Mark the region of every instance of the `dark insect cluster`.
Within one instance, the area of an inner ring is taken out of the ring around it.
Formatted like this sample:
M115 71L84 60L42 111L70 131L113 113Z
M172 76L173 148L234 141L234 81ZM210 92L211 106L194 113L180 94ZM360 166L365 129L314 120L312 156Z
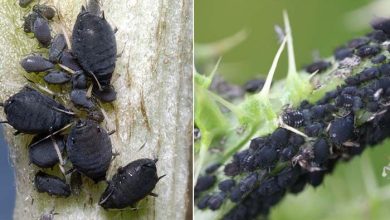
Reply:
M390 64L387 58L387 53L381 53L388 48L382 42L390 40L390 19L382 19L373 24L374 32L360 38L353 39L335 51L334 56L336 61L342 61L347 58L358 57L362 63L369 63L363 68L351 69L352 75L345 77L345 83L333 90L328 92L320 99L312 104L305 100L296 108L289 108L280 113L283 124L295 128L287 130L286 126L278 128L271 134L253 139L249 142L249 147L234 154L232 160L225 164L216 172L203 174L198 178L195 188L195 203L199 209L217 210L228 201L233 202L235 206L222 218L227 220L240 219L257 219L259 215L268 215L272 207L278 203L288 193L298 194L308 185L315 187L321 185L326 175L332 172L338 161L346 161L357 155L361 154L367 146L376 144L390 136L390 113L389 109L390 93ZM311 73L324 71L330 66L327 61L319 61L307 66L306 71ZM363 119L361 114L367 114Z
M119 169L110 181L106 179L106 175L114 156L110 136L114 131L107 131L100 123L106 119L101 111L98 100L105 102L113 102L116 98L116 93L111 81L115 66L117 52L115 34L110 25L104 17L104 13L98 14L91 13L83 7L78 15L70 40L67 33L57 33L52 37L51 23L56 21L56 11L53 7L43 4L37 4L32 7L31 12L24 17L24 30L27 34L32 33L39 43L40 47L47 48L47 54L30 54L21 60L20 64L26 72L26 77L33 73L35 78L42 76L43 81L51 88L67 92L61 96L66 96L70 102L64 103L60 102L57 96L52 97L46 94L48 90L28 79L32 84L24 86L21 90L0 104L4 109L7 121L1 121L10 125L16 130L15 135L20 133L34 135L28 147L28 152L30 160L33 165L42 169L35 174L34 184L37 191L59 197L67 197L73 194L77 195L81 192L77 187L83 180L81 176L87 177L95 182L107 181L108 185L102 196L99 204L105 209L122 209L130 206L134 207L138 201L149 195L157 197L152 191L163 176L157 177L156 160L144 158L129 163L124 167ZM31 1L25 1L19 0L20 7L28 7ZM57 175L54 168L58 166L62 174ZM66 43L72 41L72 47Z

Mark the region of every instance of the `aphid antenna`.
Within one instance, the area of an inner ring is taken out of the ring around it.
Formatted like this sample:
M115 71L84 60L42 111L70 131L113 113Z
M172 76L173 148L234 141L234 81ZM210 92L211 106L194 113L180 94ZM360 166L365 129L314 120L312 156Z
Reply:
M1 124L7 123L8 125L8 121L0 121L0 125Z
M113 130L111 131L110 131L107 133L109 136L115 133L116 131L117 130Z
M168 175L166 174L163 175L159 177L158 178L157 183L159 181L166 176Z
M51 136L51 140L53 144L53 146L56 152L60 163L59 162L59 167L64 176L65 176L65 172L66 173L64 168L63 165L65 164L60 151L59 148L59 147L56 141L53 136Z
M51 137L52 136L62 132L63 131L67 129L73 125L75 123L73 122L70 123L66 125L62 128L58 130L53 132L47 136L45 136L45 137L30 145L30 147L42 142L43 141Z

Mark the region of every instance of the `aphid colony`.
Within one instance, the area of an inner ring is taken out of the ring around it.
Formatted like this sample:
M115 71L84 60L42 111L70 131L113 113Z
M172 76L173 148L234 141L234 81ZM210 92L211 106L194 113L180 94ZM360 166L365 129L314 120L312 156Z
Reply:
M43 94L32 86L26 86L20 91L12 96L2 104L7 120L2 123L7 123L17 130L16 134L22 133L35 135L28 148L29 156L31 163L40 168L52 168L58 164L64 176L71 174L72 178L81 174L91 179L96 183L105 180L107 171L113 158L112 147L109 132L99 125L104 119L95 99L99 99L104 102L113 102L116 98L116 93L110 82L114 71L117 52L115 34L103 15L96 15L91 13L83 7L77 18L72 35L72 51L66 41L66 35L60 32L52 39L49 23L55 16L56 12L52 7L46 5L38 4L32 7L32 12L25 17L24 32L32 32L42 47L49 47L47 59L41 54L32 54L22 59L20 63L27 73L38 73L47 72L43 79L49 84L62 84L71 83L70 99L78 111L83 111L88 113L86 117L67 108L56 100ZM148 195L157 196L152 191L161 177L157 177L156 160L144 158L131 162L125 166L118 169L116 174L108 181L108 185L101 197L99 204L106 209L120 209L135 205L140 200ZM45 192L54 196L69 197L72 193L70 178L63 178L40 171L35 176L35 186L38 192ZM65 170L64 154L73 167L69 170ZM21 7L27 7L30 1L20 1Z
M271 207L277 204L287 192L298 193L302 191L307 183L317 188L322 182L325 175L332 172L337 162L341 160L348 160L354 156L362 153L366 146L377 144L390 135L390 64L388 58L388 44L381 44L390 39L390 19L384 19L373 24L375 31L365 37L354 39L344 46L337 49L334 54L337 63L347 58L358 57L362 64L366 63L368 67L353 75L346 77L343 85L328 93L314 104L303 100L299 107L294 109L290 108L285 109L281 115L282 124L287 125L276 129L273 133L267 136L254 138L250 141L249 148L235 153L231 161L225 165L219 164L210 165L211 169L206 169L205 173L198 178L195 188L195 201L199 209L208 209L215 210L219 209L229 200L236 205L222 219L254 219L261 215L267 215L270 211ZM333 65L327 61L318 61L306 67L306 73L321 73Z

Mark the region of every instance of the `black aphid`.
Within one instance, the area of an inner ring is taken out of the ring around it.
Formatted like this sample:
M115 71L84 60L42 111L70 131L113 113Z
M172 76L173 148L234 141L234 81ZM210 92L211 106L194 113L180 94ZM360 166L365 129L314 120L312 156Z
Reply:
M251 93L257 92L261 90L264 85L265 81L264 79L253 79L255 80L251 80L245 83L244 88L246 92Z
M323 60L321 60L319 61L313 62L313 63L305 67L306 72L311 73L317 72L320 73L328 69L331 65L331 63L327 61Z
M32 163L39 167L44 168L48 168L52 167L58 163L59 161L58 155L55 149L54 142L58 147L61 154L65 148L64 138L61 136L57 136L53 137L54 139L49 138L47 139L41 140L43 139L45 135L38 135L33 138L33 139L29 147L29 156L31 163ZM38 144L33 144L36 143Z
M301 127L303 125L304 121L304 117L301 111L295 110L288 110L284 112L282 116L283 122L290 126L297 128Z
M348 94L342 94L335 99L335 103L337 107L343 107L348 108L352 107L353 103L353 96L352 96Z
M241 187L237 186L231 189L230 195L230 199L231 201L236 203L240 201L242 198L244 194L244 192L239 188Z
M220 168L222 164L220 163L215 163L210 165L206 168L205 172L208 174L211 174L215 172L216 170Z
M24 58L20 61L21 66L28 72L41 72L49 70L54 68L54 64L52 63L48 60L40 55L31 54Z
M289 146L285 148L281 151L280 159L283 161L288 161L293 158L293 157L297 151L295 147L293 146Z
M28 6L33 0L19 0L19 6L24 8Z
M357 38L350 40L347 44L349 48L358 48L369 43L370 41L370 39L366 37L361 37Z
M204 175L206 176L199 176L196 182L195 188L194 189L195 193L198 193L209 189L215 184L216 180L216 176Z
M60 129L69 123L74 117L65 112L70 112L64 106L52 99L31 88L25 87L24 89L12 96L4 103L4 111L7 117L7 122L13 127L20 132L25 133L39 134L44 133L46 134Z
M111 85L107 85L102 88L102 90L100 90L96 87L93 87L93 91L92 89L93 94L101 100L101 101L106 102L111 102L115 100L116 98L116 92L113 86Z
M54 38L50 46L49 51L49 60L54 63L60 62L59 61L65 48L67 47L65 37L63 34L57 34Z
M260 195L264 196L268 196L273 194L281 190L281 189L278 184L277 179L273 177L270 177L272 178L266 180L261 183L257 191Z
M33 30L34 34L35 37L42 46L47 47L50 45L52 38L50 29L48 21L46 19L39 16L38 16L34 22Z
M70 94L70 98L73 104L74 104L77 106L79 106L87 109L91 109L96 106L95 105L91 99L87 97L87 91L85 90L77 89L73 89Z
M72 38L72 49L75 56L85 71L90 75L94 75L103 87L109 85L113 73L115 68L116 54L117 52L115 35L110 25L103 16L103 17L98 16L87 11L83 7L77 18L73 31Z
M76 125L72 129L68 137L66 146L69 159L72 163L74 168L79 172L89 177L97 182L105 179L106 173L112 158L112 145L108 134L105 129L100 127L97 122L90 120L79 120Z
M329 146L324 138L319 138L314 144L313 146L314 158L313 160L318 164L321 164L328 160L330 155L330 151Z
M264 146L265 142L266 144L266 139L262 137L257 137L255 138L250 141L250 145L249 148L253 150L255 150L259 149Z
M336 60L342 60L348 57L352 57L353 55L353 50L349 48L339 48L334 51L334 55Z
M265 146L262 148L261 149L256 156L256 164L261 168L269 168L274 167L279 157L278 149L274 146L270 145L272 146Z
M87 80L85 75L81 72L77 73L76 73L72 75L72 85L73 89L87 89Z
M240 181L238 185L241 191L244 192L249 192L250 189L251 191L254 187L256 185L258 176L257 173L252 173L250 174L249 174Z
M81 67L73 55L69 51L65 50L64 50L61 55L59 62L61 64L76 72L82 72L82 68Z
M354 86L359 84L360 83L359 76L357 75L353 75L355 76L351 76L346 79L345 80L345 81L347 85L351 85Z
M308 135L310 137L315 137L319 135L323 130L323 126L322 124L318 122L314 122L314 123L307 125L304 130L306 135Z
M294 183L296 181L300 174L300 171L298 167L293 167L295 168L290 167L283 170L277 175L277 183L279 187L284 188L288 187Z
M296 147L298 147L304 144L305 141L303 137L300 135L293 133L292 132L288 140L288 143Z
M290 193L296 194L302 192L305 187L308 180L307 174L302 174L304 175L300 175L294 183L290 185L289 189L288 187Z
M386 63L388 64L384 64L379 67L379 70L381 74L385 76L389 76L390 74L390 63Z
M378 18L371 22L371 26L376 30L380 30L384 32L388 35L390 35L390 19L388 18Z
M38 5L34 5L33 10L35 12L49 20L53 19L55 15L55 9L49 6L44 4L36 4Z
M106 209L122 209L131 206L133 206L139 201L148 195L157 196L157 195L152 193L152 191L155 187L157 183L162 177L157 177L156 160L146 159L139 159L130 163L124 167L118 169L116 174L112 178L108 186L102 195L100 199L99 205Z
M308 178L308 183L314 187L317 187L318 186L323 182L325 174L326 174L325 171L313 171L315 172L310 172Z
M363 70L363 71L358 74L359 78L359 79L361 82L373 79L376 77L379 77L380 73L378 69L379 68L374 67L370 67L372 68L367 68Z
M337 118L331 122L331 124L329 128L329 134L330 138L333 142L337 144L341 144L353 138L354 136L354 118L351 114L345 117Z
M320 119L324 118L325 114L327 113L326 108L326 106L324 105L316 105L311 108L311 116L315 119Z
M240 173L240 169L238 164L233 162L234 163L230 163L226 165L225 164L224 171L224 172L226 176L235 176L239 174Z
M37 13L33 12L29 14L25 17L24 16L24 21L23 28L26 33L30 33L33 32L34 27L34 23L38 16L39 18L39 15Z
M371 61L373 64L378 64L384 62L386 60L386 56L382 54L378 55L372 58Z
M219 209L223 202L226 196L227 195L223 192L218 192L220 193L217 193L213 195L209 198L207 204L208 202L208 206L211 210L215 210Z
M289 140L289 131L283 128L278 128L271 134L270 138L273 144L274 144L279 147L283 147L286 146Z
M223 181L221 181L218 185L218 187L221 191L226 192L230 191L235 185L235 180L231 179L227 179Z
M44 76L44 80L48 83L53 84L63 84L69 82L71 80L71 76L68 74L62 71L54 70L50 71L49 71L47 75Z
M206 195L202 197L197 204L197 207L200 209L206 209L208 206L208 200L210 199L211 195Z
M387 40L387 38L386 33L381 30L376 30L367 35L373 42L381 43Z
M45 192L51 195L66 197L68 197L71 193L71 191L69 185L63 180L55 176L47 174L43 172L39 171L36 175L34 180L35 186L38 192Z
M369 57L377 55L381 50L380 47L372 45L373 46L367 45L359 47L356 51L356 53L359 57L366 58L364 57Z

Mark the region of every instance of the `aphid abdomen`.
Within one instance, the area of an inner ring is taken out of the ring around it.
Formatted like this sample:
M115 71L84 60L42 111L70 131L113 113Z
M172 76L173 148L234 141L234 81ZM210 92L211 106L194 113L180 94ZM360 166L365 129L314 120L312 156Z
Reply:
M95 74L100 83L104 85L108 85L115 68L116 54L117 52L115 35L111 27L105 19L85 11L82 11L78 16L74 26L72 40L73 52L80 64L86 72Z
M48 133L53 132L62 128L72 120L72 116L55 109L67 110L63 106L54 100L42 94L35 90L25 88L21 91L8 99L5 104L4 110L7 116L8 123L17 130L24 133Z
M107 133L104 129L99 127L97 123L91 120L87 120L83 121L79 121L75 127L72 130L68 137L67 144L67 150L69 158L75 169L97 182L105 179L106 173L111 161L112 157L112 147L110 139Z

